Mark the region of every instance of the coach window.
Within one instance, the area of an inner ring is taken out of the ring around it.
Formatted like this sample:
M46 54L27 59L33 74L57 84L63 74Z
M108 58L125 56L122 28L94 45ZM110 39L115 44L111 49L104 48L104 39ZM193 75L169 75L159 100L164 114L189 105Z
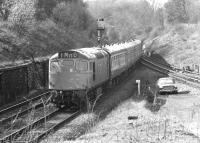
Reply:
M76 70L81 71L87 71L88 69L88 65L87 61L77 61L76 64Z
M93 62L90 62L90 71L93 71Z
M0 95L2 92L2 74L4 73L0 73Z

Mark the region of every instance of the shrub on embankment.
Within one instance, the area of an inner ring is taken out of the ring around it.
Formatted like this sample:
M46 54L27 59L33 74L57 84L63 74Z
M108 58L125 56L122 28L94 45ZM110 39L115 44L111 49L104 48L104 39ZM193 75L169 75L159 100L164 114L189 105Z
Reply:
M162 34L160 35L154 40L149 48L150 50L155 52L162 56L169 64L174 65L181 68L187 65L192 66L193 64L200 65L200 54L199 50L200 40L200 31L199 24L178 24L178 25L166 27L166 28Z

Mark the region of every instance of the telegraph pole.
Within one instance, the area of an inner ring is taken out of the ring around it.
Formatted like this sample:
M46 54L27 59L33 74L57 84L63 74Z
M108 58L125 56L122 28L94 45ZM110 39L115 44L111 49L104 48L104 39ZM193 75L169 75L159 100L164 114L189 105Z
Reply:
M99 18L101 19L97 19L97 37L98 45L101 49L102 47L102 36L105 29L104 20L103 18Z

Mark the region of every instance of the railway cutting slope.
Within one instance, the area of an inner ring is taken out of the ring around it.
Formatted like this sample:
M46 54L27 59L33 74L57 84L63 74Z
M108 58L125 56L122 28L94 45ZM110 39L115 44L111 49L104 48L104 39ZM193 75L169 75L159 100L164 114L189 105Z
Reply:
M178 24L174 26L166 26L164 30L154 39L152 44L150 44L152 46L148 46L149 44L146 45L146 47L150 49L148 50L154 51L163 57L167 62L176 66L179 67L195 64L199 65L200 63L200 55L199 48L198 48L200 44L200 33L199 24ZM147 40L146 43L150 43L147 41L153 41L151 40Z

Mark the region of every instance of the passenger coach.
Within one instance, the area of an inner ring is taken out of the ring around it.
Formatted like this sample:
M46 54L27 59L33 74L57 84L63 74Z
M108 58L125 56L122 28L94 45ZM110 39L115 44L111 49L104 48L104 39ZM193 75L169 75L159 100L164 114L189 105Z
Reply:
M130 42L121 44L117 44L110 46L105 46L103 49L107 51L110 55L110 69L111 67L110 76L111 80L112 80L126 71L133 66L140 57L142 54L141 41L139 40L135 40Z

